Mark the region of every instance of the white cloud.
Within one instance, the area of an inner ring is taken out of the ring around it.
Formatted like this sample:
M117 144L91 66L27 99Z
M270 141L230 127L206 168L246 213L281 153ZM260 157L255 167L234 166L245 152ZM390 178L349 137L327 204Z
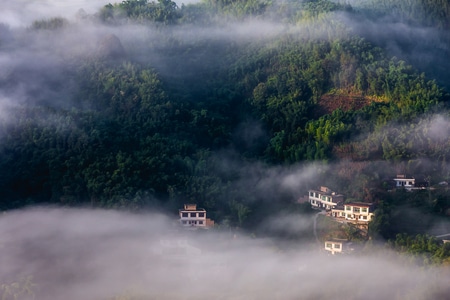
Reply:
M6 23L12 27L27 27L35 20L57 17L73 18L79 9L83 9L88 13L95 13L100 8L109 2L102 0L69 0L71 1L60 0L2 0L0 15L0 22Z
M438 269L420 269L399 260L390 259L388 253L365 255L330 257L307 245L295 245L295 251L280 251L275 241L246 238L243 234L236 239L214 231L204 232L174 231L172 226L173 218L152 213L137 215L102 210L41 208L7 212L0 217L1 255L0 284L16 282L26 285L24 278L30 278L35 285L32 289L36 299L111 299L116 295L139 294L146 298L171 299L209 299L213 298L234 299L330 299L336 297L350 299L400 299L410 297L414 299L437 299L449 292L448 277Z

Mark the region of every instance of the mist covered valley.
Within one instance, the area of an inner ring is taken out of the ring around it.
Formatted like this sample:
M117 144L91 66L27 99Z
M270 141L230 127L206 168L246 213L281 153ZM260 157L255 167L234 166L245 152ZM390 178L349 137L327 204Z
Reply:
M3 213L0 217L0 295L5 299L254 299L326 299L338 296L343 299L445 299L448 295L450 248L437 237L450 233L450 196L446 184L449 179L449 32L450 7L447 1L255 1L188 1L184 2L135 0L112 3L101 1L4 1L0 5L0 208ZM308 202L297 201L319 186L327 186L345 195L347 202L375 203L377 209L366 233L332 221L314 211ZM216 225L208 230L187 231L178 228L178 211L188 202L203 208ZM391 189L389 182L399 173L425 179L428 188L412 192ZM337 237L349 240L360 250L351 255L329 256L323 249L324 240Z

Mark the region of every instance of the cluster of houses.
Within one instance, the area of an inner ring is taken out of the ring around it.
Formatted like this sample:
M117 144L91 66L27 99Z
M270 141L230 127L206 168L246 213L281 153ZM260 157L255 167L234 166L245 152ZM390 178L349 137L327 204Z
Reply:
M309 190L308 195L308 200L313 208L323 209L327 211L327 215L338 221L352 224L361 228L367 228L369 223L374 216L374 205L371 203L356 202L348 203L344 203L344 196L335 192L324 186L317 190ZM341 254L353 251L352 244L351 242L345 239L330 239L325 241L324 246L324 250L332 254Z
M369 223L374 217L374 211L375 207L373 203L356 202L344 203L344 195L335 192L325 186L321 186L318 190L309 190L307 200L313 208L326 210L328 216L332 217L337 221L354 225L362 229L367 229ZM201 208L197 208L197 204L184 204L183 209L179 209L179 223L182 227L194 229L206 229L214 226L214 221L207 217L207 213L205 209ZM390 185L394 188L403 188L407 190L420 189L427 187L427 182L422 182L418 183L415 178L402 175L398 175L390 181ZM341 253L347 253L353 250L352 243L344 239L330 239L325 242L325 250L332 254Z
M344 196L333 191L323 185L319 190L309 190L308 199L313 208L326 209L329 213L329 215L336 219L348 221L348 223L359 224L368 224L372 219L374 215L374 205L371 203L356 202L344 204Z
M337 221L351 224L361 229L367 230L369 222L374 218L374 213L375 207L373 203L356 202L344 203L344 196L333 191L327 187L322 186L317 190L308 190L308 201L313 208L326 210L328 216L332 217ZM390 181L390 185L394 188L403 188L409 191L415 189L421 189L426 188L427 184L426 182L417 183L415 178L402 175L398 175ZM353 250L352 243L344 239L331 239L325 241L324 249L332 254L343 253L347 253Z

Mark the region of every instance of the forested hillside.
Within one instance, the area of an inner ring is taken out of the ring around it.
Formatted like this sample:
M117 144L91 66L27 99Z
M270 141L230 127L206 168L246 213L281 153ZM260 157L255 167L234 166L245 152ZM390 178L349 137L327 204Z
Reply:
M170 0L129 0L105 5L94 13L74 9L73 18L64 18L57 15L31 21L25 28L0 24L0 209L5 210L38 204L116 208L131 210L156 208L176 213L183 203L192 202L204 207L218 223L251 227L275 209L304 210L308 207L295 205L295 200L317 185L328 184L357 200L379 202L386 197L382 181L399 173L418 173L429 177L431 184L449 179L450 124L448 120L449 58L449 1L325 1L204 0L190 4L178 4ZM416 205L435 215L446 217L450 208L446 189L426 194L427 204ZM386 237L395 237L396 229L385 227L380 219L379 232ZM289 178L296 178L294 184L284 184Z

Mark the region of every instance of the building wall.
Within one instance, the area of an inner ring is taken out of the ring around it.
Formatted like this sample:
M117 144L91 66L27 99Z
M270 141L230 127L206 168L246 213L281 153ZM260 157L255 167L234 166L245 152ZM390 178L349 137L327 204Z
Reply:
M345 215L345 210L343 209L332 209L331 212L331 216L335 217L336 218L345 218L346 214Z
M179 213L180 220L180 224L184 226L192 226L205 227L207 224L206 219L206 211L204 210L198 210L192 211L194 210L180 210Z
M345 205L344 207L345 215L345 219L347 220L351 220L361 222L367 222L371 221L373 216L374 216L373 212L371 212L371 207L369 206L349 205Z
M352 243L346 239L336 239L334 238L329 240L325 241L325 245L324 249L334 255L335 254L343 254L353 252Z
M396 187L414 187L415 185L415 179L394 179L396 183Z
M335 254L342 253L343 252L343 248L344 246L343 242L327 241L325 243L325 250L331 252L331 254Z
M343 195L337 195L332 193L329 189L322 187L321 187L321 191L320 191L311 190L308 192L308 196L310 204L314 207L321 208L331 209L343 202ZM322 190L326 190L326 192L323 192Z

